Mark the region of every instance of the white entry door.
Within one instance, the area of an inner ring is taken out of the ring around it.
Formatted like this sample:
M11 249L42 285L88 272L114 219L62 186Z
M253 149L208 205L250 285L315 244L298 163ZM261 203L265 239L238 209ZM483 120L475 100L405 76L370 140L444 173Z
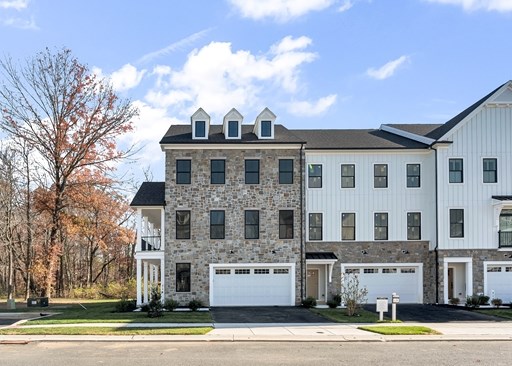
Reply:
M401 303L423 303L422 267L418 265L410 265L406 266L394 264L384 265L363 264L355 266L346 266L343 273L352 273L358 276L360 283L360 287L366 287L368 291L367 303L376 303L377 297L387 297L389 302L391 302L391 296L393 292L399 295Z
M260 264L241 265L233 266L216 264L211 266L210 271L210 306L293 306L295 301L294 281L295 277L294 272L294 267L289 264L278 265Z

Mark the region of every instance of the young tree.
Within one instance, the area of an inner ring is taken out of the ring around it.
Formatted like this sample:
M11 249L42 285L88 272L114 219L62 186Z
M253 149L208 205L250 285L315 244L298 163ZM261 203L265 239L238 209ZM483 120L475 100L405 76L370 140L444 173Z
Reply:
M69 50L63 49L53 53L48 48L27 61L23 66L18 66L9 58L0 62L0 72L5 80L0 88L0 128L15 139L23 141L39 155L38 163L47 175L51 192L49 239L44 252L44 272L45 282L44 294L50 297L55 277L56 266L62 247L61 237L62 229L62 214L67 204L67 193L72 176L84 168L89 168L104 171L109 169L109 163L125 158L130 151L119 151L116 147L116 137L132 129L131 120L138 113L128 100L120 100L114 92L110 84L90 73L87 67L74 58Z

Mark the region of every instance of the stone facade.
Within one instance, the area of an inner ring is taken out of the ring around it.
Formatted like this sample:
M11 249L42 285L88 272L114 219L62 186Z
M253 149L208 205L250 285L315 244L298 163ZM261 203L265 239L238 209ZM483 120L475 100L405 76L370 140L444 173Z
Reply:
M301 250L301 169L300 148L283 149L281 144L281 148L267 148L263 149L247 148L214 149L210 146L204 149L178 149L166 150L166 177L165 198L167 203L165 217L166 246L165 251L165 295L185 304L192 299L200 299L205 305L209 305L209 264L220 263L295 263L296 302L300 304L303 266L303 254ZM260 230L258 239L245 239L244 213L246 209L259 210ZM191 239L176 239L176 210L191 210ZM210 239L210 210L225 210L225 239ZM191 263L191 291L186 293L176 291L176 263ZM293 210L294 216L293 239L279 239L279 210ZM176 159L191 159L191 184L176 184ZM225 159L225 184L210 184L210 159ZM260 159L260 184L245 184L245 159ZM294 159L294 175L293 184L279 184L279 159Z
M435 301L435 266L429 253L429 242L425 241L389 241L387 242L306 242L306 252L333 252L339 260L334 264L332 276L332 282L328 284L329 299L332 295L340 292L341 288L341 263L423 263L423 301L426 303L431 303Z

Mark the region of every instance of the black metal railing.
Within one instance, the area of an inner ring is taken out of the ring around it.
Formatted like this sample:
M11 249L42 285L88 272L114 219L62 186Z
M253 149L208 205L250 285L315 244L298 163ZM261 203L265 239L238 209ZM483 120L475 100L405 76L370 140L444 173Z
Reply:
M143 236L141 239L141 250L144 251L155 251L160 250L161 246L161 237L159 236Z
M508 247L512 247L512 231L499 231L499 247L501 248Z

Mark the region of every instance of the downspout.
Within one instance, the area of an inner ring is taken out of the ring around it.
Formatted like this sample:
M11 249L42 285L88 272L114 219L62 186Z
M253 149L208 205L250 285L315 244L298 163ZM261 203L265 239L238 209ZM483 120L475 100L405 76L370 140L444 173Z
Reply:
M300 239L301 243L300 248L300 271L301 275L300 286L301 300L305 299L304 294L304 281L305 277L304 268L305 257L304 250L305 245L304 240L304 212L303 208L304 196L304 192L303 161L304 145L302 142L300 153L300 230Z
M439 255L438 251L439 235L439 221L438 186L438 149L431 147L435 152L435 216L436 224L435 222L436 236L436 244L434 249L435 255L435 260L436 264L435 271L436 295L436 304L439 304Z

